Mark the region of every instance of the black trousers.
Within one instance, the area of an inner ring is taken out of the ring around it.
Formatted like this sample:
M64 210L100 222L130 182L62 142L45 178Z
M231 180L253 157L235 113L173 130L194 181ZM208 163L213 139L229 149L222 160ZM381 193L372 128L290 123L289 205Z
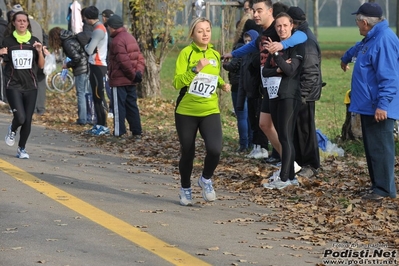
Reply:
M292 99L288 99L272 100L269 101L270 107L270 114L274 125L278 134L278 137L282 147L281 166L280 177L282 181L293 180L295 176L294 169L294 163L296 151L294 145L294 135L295 125L300 106L300 100Z
M195 155L195 142L198 130L204 140L206 152L202 175L206 179L210 179L213 175L216 168L219 162L222 149L222 130L220 114L213 114L203 117L198 117L182 115L175 113L175 122L181 148L181 155L179 163L179 170L181 178L181 184L182 188L191 188L191 177Z
M97 125L107 126L107 115L106 111L107 105L105 101L104 90L105 76L107 72L107 66L99 66L90 64L90 82L92 91L94 106L97 118Z
M25 148L26 143L30 134L31 130L32 117L34 112L36 102L37 94L38 93L37 89L23 90L14 89L10 88L11 89L6 89L7 98L9 103L10 108L13 113L13 118L11 126L11 130L15 133L20 126L20 137L18 147Z
M310 166L317 170L320 166L320 160L318 142L316 133L315 118L315 101L305 102L307 103L302 102L299 113L297 118L296 123L294 138L295 153L296 153L295 159L297 163L301 166Z

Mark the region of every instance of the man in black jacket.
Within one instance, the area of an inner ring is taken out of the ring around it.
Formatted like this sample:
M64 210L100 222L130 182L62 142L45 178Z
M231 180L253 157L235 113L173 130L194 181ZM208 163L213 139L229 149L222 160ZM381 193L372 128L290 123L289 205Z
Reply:
M305 44L305 56L300 79L301 88L302 104L297 119L294 140L296 155L295 161L303 168L298 174L306 177L310 177L316 174L317 170L320 166L320 161L318 144L316 132L315 119L315 101L319 100L321 93L322 84L321 63L321 53L319 45L316 38L310 29L303 10L298 7L290 7L287 12L294 21L294 29L304 31L308 38Z

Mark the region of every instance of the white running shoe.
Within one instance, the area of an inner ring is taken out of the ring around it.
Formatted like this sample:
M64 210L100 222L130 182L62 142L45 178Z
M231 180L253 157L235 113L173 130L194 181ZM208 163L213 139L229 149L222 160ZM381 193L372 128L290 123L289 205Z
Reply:
M255 158L253 157L255 153L257 153L260 148L260 145L255 145L254 144L253 149L248 155L245 156L248 158Z
M18 147L17 152L17 153L16 157L22 159L29 159L29 156L25 149L23 148Z
M15 140L16 132L13 132L11 129L11 124L8 128L8 131L6 136L5 137L5 141L8 146L13 146L15 144Z
M190 188L181 188L179 194L180 201L180 205L185 206L192 206L192 189Z
M262 148L258 150L258 152L253 155L253 158L257 159L261 159L268 158L268 151L264 148Z
M201 176L198 180L198 184L202 189L202 195L205 201L210 202L215 201L216 199L216 194L213 187L211 179L204 181L202 177Z

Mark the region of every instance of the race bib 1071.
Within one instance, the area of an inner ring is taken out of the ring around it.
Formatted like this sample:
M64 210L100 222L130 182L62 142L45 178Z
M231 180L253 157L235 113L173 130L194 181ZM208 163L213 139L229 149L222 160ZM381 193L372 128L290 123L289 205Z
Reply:
M218 82L218 76L199 72L195 77L191 83L189 88L188 93L193 94L200 97L209 98L216 90Z
M31 50L12 50L12 58L13 64L15 69L31 69L32 67L33 55L33 51Z

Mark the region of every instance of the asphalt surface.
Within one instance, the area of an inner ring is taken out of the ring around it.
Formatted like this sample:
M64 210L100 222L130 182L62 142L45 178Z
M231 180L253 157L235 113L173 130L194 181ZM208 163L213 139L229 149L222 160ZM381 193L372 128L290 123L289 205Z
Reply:
M215 187L219 199L212 203L204 203L198 186L193 187L195 205L191 207L180 206L178 197L179 181L177 174L173 176L163 173L161 165L142 165L132 162L131 158L134 154L114 154L88 144L89 140L82 136L49 130L41 126L34 125L26 148L31 158L24 160L15 157L19 136L15 145L9 148L2 139L0 154L0 266L51 265L69 265L73 266L92 265L151 265L315 265L321 262L321 255L325 247L313 246L294 239L297 235L289 234L290 222L285 223L286 230L280 231L281 225L265 222L263 218L273 211L263 206L259 206L221 188ZM12 115L0 114L0 137L4 138Z

